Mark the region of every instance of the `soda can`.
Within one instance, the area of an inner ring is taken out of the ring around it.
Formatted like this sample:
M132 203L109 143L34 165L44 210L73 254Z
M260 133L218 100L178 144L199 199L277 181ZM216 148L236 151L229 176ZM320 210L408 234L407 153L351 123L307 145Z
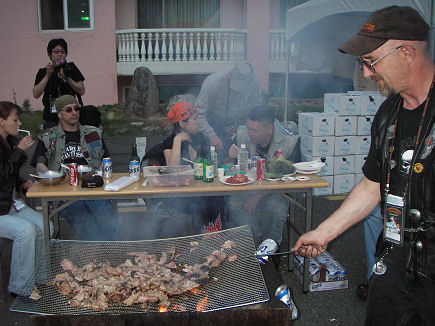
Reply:
M68 171L69 177L69 184L72 186L77 186L78 184L78 167L77 163L71 163L68 165L69 169Z
M112 176L112 161L110 157L106 157L102 159L102 174L103 178L111 178Z
M257 166L257 161L261 158L258 156L253 156L251 159L251 166L252 168L256 168Z
M292 310L292 320L294 320L298 318L298 310L291 297L291 293L290 290L287 285L286 286L285 284L278 287L275 293L275 296L281 301L289 308Z
M268 262L268 255L275 253L278 249L278 246L276 242L272 239L265 239L259 246L256 252L256 255L263 255L261 256L257 256L257 260L258 259L260 263L264 264Z
M140 180L140 165L138 161L130 161L129 166L129 173L130 177L136 179L136 180Z
M265 159L261 158L259 158L258 162L257 160L256 171L256 179L259 180L263 180L265 179L266 161Z

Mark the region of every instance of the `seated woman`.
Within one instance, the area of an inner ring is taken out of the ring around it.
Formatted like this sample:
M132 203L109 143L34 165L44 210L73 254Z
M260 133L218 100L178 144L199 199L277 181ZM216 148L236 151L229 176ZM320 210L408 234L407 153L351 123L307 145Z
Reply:
M208 148L206 137L199 131L199 123L195 108L189 102L178 102L172 106L168 114L168 119L163 122L170 121L173 128L172 134L162 142L159 146L165 162L167 166L191 164L181 158L185 158L191 161L195 160L199 153L203 158ZM219 197L205 198L192 198L164 200L165 204L158 205L173 212L178 215L188 214L194 217L193 224L190 229L195 233L205 232L209 226L219 225L220 230L221 220L215 221L219 215L223 218L223 199ZM187 227L179 226L176 234L162 234L159 236L178 236L190 233ZM163 232L173 232L176 223L181 221L173 221L169 231L167 227L161 228Z
M28 191L33 181L20 179L19 170L27 158L25 151L34 143L30 135L23 137L20 141L16 138L21 123L19 119L21 108L11 102L1 101L0 106L0 228L0 237L13 240L12 258L9 284L8 289L12 296L21 295L30 295L34 284L34 275L35 265L39 260L43 247L43 219L41 215L27 206L20 196L23 191Z

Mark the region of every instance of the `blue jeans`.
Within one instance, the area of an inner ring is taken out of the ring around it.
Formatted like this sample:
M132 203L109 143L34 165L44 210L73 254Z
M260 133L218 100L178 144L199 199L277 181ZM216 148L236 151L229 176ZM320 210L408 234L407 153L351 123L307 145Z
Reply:
M364 233L366 250L367 266L367 280L369 280L372 272L373 266L375 263L375 259L376 245L379 235L383 229L383 218L382 220L380 205L379 205L364 219Z
M85 201L77 201L62 210L60 214L67 219L73 230L77 232L81 240L98 240L102 241L121 240L120 230L118 220L118 216L112 205L111 201L107 200L87 200Z
M13 240L12 254L10 276L8 291L22 295L30 295L34 284L34 273L36 266L39 262L40 256L44 247L43 232L43 219L41 214L26 206L26 207L18 213L13 206L8 214L0 216L0 237L7 238Z
M257 206L253 215L244 210L244 205L249 199L250 195L237 195L226 197L226 203L230 214L229 225L234 227L239 226L246 225L250 226L254 236L260 237L262 241L266 239L274 239L279 246L281 242L283 230L288 213L289 202L283 197L277 194L271 194L261 199Z

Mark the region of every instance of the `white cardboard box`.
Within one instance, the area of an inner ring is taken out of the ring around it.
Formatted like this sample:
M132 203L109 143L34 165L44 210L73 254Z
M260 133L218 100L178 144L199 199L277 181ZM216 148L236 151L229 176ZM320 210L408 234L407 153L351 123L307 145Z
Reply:
M334 175L334 157L332 156L323 156L324 159L325 157L325 167L323 167L321 171L317 173L320 176ZM322 158L320 157L322 156L317 156L317 157L307 154L302 153L301 155L304 162L308 162Z
M356 154L356 137L359 137L357 136L338 136L340 137L335 137L335 148L334 152L336 156L345 155L349 155Z
M332 195L333 193L333 176L331 175L329 176L321 176L321 178L328 182L328 187L316 188L313 189L313 195L315 196Z
M364 175L365 174L359 173L357 174L355 174L355 182L354 180L355 185L361 181Z
M371 136L355 136L355 150L354 154L360 155L363 154L365 155L369 153L371 140Z
M387 98L382 96L379 92L369 91L349 91L348 94L353 95L360 95L361 97L361 107L360 114L363 115L375 115L377 111L382 103L382 102Z
M334 159L334 175L355 173L355 155L349 155L345 156L335 156Z
M300 134L301 144L301 152L305 154L309 154L313 156L334 156L334 152L335 136L313 136L306 134L302 133Z
M324 93L324 112L340 116L360 115L361 110L361 95L355 95L343 93Z
M333 189L333 193L334 195L339 194L345 194L350 192L354 185L355 179L355 175L353 174L344 174L342 175L334 175L334 179L333 184L334 182Z
M348 279L346 270L326 251L316 258L309 258L309 277L310 281L309 286L309 291L314 292L338 289L343 289L348 287ZM303 273L304 261L303 257L299 256L293 256L293 269L299 281L302 283L302 277Z
M298 114L298 127L299 133L303 133L308 134L314 136L325 136L334 135L335 120L335 116L329 114L317 112L302 112Z
M362 168L365 163L366 159L367 159L367 155L365 154L357 154L359 155L355 155L355 173L362 173Z
M335 127L335 135L338 136L352 135L356 135L357 131L357 127L358 117L356 116L338 116L337 118L336 116Z
M357 135L370 135L371 133L371 127L373 120L374 116L360 116L358 117L357 130Z

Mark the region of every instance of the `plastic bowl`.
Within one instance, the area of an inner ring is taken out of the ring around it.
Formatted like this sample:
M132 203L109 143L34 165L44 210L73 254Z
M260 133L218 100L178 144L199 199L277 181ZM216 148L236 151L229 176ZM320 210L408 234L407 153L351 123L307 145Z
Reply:
M84 176L82 175L84 175L92 171L92 167L88 165L78 165L77 167L79 180L80 179Z
M51 170L46 172L40 173L38 173L38 177L35 177L36 180L42 184L48 186L56 185L60 183L64 180L66 176L66 172L61 172L51 171Z

